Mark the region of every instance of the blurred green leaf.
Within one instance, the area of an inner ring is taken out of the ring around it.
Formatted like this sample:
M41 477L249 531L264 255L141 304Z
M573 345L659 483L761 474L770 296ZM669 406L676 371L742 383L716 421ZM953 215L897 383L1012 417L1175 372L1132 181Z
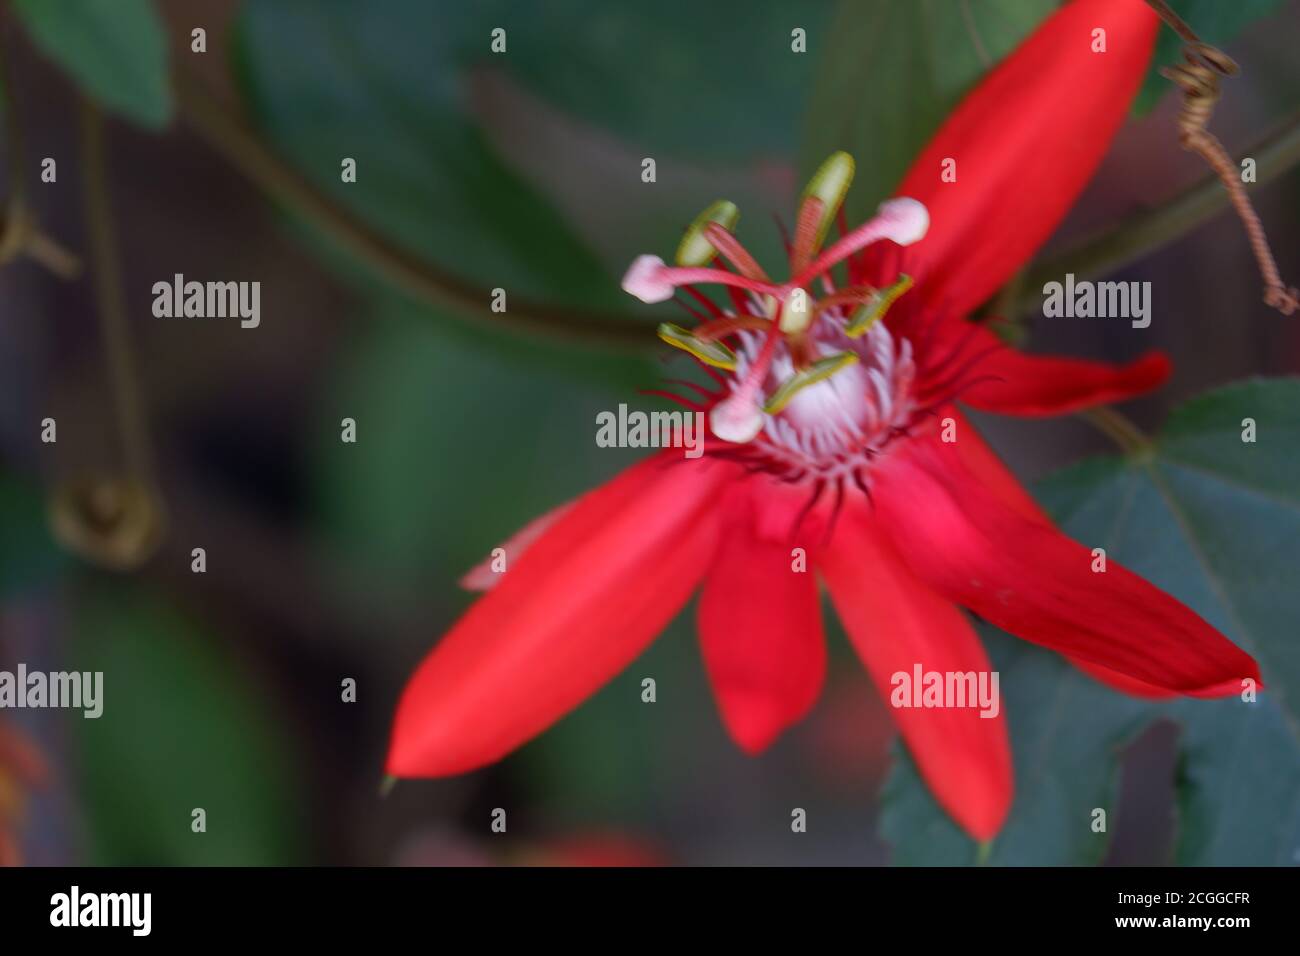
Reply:
M833 151L843 149L857 159L857 176L844 206L850 223L865 218L892 192L915 157L954 106L988 68L1012 50L1056 5L1055 0L1010 0L995 4L948 0L842 0L828 30L827 49L822 54L808 112L802 167L807 176Z
M173 110L165 32L151 0L13 0L12 7L37 46L71 76L84 93L105 107L149 128L161 128L170 120Z
M1000 675L1016 766L1016 797L1008 823L994 843L990 863L1018 865L1098 863L1106 852L1107 836L1090 831L1092 808L1107 807L1114 827L1114 787L1119 750L1152 722L1165 717L1181 725L1179 799L1182 812L1176 858L1187 865L1273 865L1300 862L1300 651L1294 632L1300 617L1300 404L1300 379L1249 382L1217 390L1182 407L1172 416L1151 460L1092 459L1046 481L1040 496L1070 537L1096 547L1180 599L1258 658L1267 688L1256 701L1182 699L1162 704L1127 698L1087 678L1055 655L1000 634L989 636L990 654ZM883 830L901 864L969 863L977 849L934 803L909 760L903 759L886 787ZM1257 442L1242 442L1243 419L1257 422Z
M246 5L237 31L238 70L253 117L268 138L315 183L393 239L489 288L504 287L511 293L594 305L616 301L617 288L554 210L505 166L467 115L460 52L470 43L469 25L438 5L416 0L360 5L343 0L253 0ZM344 156L357 160L357 183L342 183L339 167ZM473 38L487 55L487 29L477 29Z
M615 387L581 383L553 362L538 362L538 347L494 352L473 341L441 335L406 307L390 305L370 324L344 356L322 410L318 450L318 505L326 536L368 585L456 595L455 580L526 522L582 492L643 453L596 447L595 413L627 401L633 408L657 406L622 383L643 371L646 386L656 381L655 366L604 360ZM340 442L340 418L356 418L359 436L355 445Z
M49 531L45 504L37 490L10 474L0 473L0 527L3 531L0 541L0 599L7 598L43 584L53 577L65 562L65 555L56 545Z
M301 804L291 789L292 759L276 723L275 708L259 697L252 680L221 652L203 628L174 610L119 591L92 596L79 611L74 659L78 670L103 672L103 713L98 719L73 718L81 745L85 808L98 862L119 865L281 865L299 862ZM205 809L207 833L191 832L192 809Z
M1171 6L1204 42L1219 46L1227 44L1252 22L1275 12L1282 6L1282 0L1169 0ZM1169 91L1177 87L1159 74L1161 68L1181 61L1183 42L1172 29L1162 25L1158 39L1151 69L1135 101L1134 111L1139 114L1147 113Z
M469 280L531 298L634 312L641 308L619 290L617 281L633 253L661 248L665 256L702 205L723 195L743 202L759 193L780 192L793 164L791 152L815 56L791 53L791 29L807 28L811 51L824 42L825 0L802 7L795 16L778 0L751 3L742 18L726 8L684 0L616 5L590 0L523 5L494 0L469 4L433 4L418 0L359 5L341 0L250 0L236 34L240 76L253 117L268 138L313 181L395 240ZM749 207L761 245L780 250L765 208ZM658 182L641 183L641 160L648 155L658 163ZM358 182L340 182L341 158L357 158ZM506 53L491 52L492 30L506 29ZM712 169L726 162L744 169Z
M785 0L747 0L740 15L733 5L683 0L614 4L599 0L557 0L544 4L521 4L505 0L446 7L444 18L467 29L462 61L501 65L518 83L579 119L646 149L645 155L711 163L749 162L756 156L788 157L798 132L815 63L834 38L828 31L832 0L806 0L794 7ZM487 32L496 25L509 29L509 54L492 58L487 52ZM805 31L807 53L793 53L793 29ZM562 24L565 56L557 57L553 37Z

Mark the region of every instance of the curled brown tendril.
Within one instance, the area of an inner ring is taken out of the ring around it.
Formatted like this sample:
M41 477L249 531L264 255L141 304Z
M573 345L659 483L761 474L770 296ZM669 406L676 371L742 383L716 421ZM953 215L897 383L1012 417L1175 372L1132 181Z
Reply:
M82 101L81 122L86 208L97 309L104 341L107 374L123 460L117 468L95 477L79 477L58 483L51 498L48 512L54 534L64 547L86 559L115 570L131 570L141 566L155 553L166 529L166 511L154 472L152 454L125 310L109 198L104 121L98 109L88 101Z
M1265 286L1264 303L1286 315L1292 315L1300 305L1300 294L1295 287L1288 287L1282 279L1262 224L1239 177L1238 168L1216 136L1207 130L1221 92L1219 82L1221 77L1235 77L1240 69L1233 59L1217 48L1201 41L1194 31L1162 0L1147 0L1148 4L1184 42L1184 62L1161 70L1161 75L1177 84L1183 92L1183 103L1178 122L1182 147L1202 157L1221 181L1245 230Z
M85 559L113 570L127 571L137 569L152 556L161 542L165 526L160 497L157 492L141 481L114 475L64 481L56 487L49 504L49 516L53 533L63 547Z

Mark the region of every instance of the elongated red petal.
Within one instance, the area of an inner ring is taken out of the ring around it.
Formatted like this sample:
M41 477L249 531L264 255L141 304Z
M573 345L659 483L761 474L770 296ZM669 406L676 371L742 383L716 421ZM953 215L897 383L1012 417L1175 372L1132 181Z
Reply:
M698 625L704 662L726 727L739 747L752 754L765 749L783 730L800 720L814 704L824 680L826 657L815 571L805 557L800 565L792 555L792 545L762 538L746 497L729 513L716 560L707 576L698 607Z
M1006 505L1030 520L1049 524L1050 519L979 434L972 423L957 410L950 408L938 412L940 416L953 416L957 424L957 441L950 443L936 442L933 447L940 454L956 454L968 471ZM1154 699L1162 699L1178 696L1177 692L1145 683L1104 667L1070 657L1070 662L1080 670L1101 683L1128 695ZM1240 680L1232 680L1225 685L1196 692L1190 696L1215 697L1229 696L1241 692Z
M504 570L494 570L494 559L491 555L463 575L459 583L465 590L484 591L493 588L508 568L517 562L531 545L564 514L573 506L574 502L570 501L560 505L537 517L524 526L499 547L503 555Z
M962 392L959 400L975 408L1000 414L1029 417L1054 416L1104 404L1125 401L1158 388L1167 381L1172 370L1171 362L1163 352L1153 351L1128 364L1030 354L1008 347L993 352L979 362L970 376L985 380ZM967 348L972 352L997 345L997 337L986 329L977 327Z
M701 578L717 544L717 521L708 504L722 484L736 475L734 467L706 459L687 460L676 450L647 459L581 499L536 540L492 589L470 608L419 667L400 698L386 767L393 776L438 776L465 772L500 758L553 723L634 659L680 609Z
M937 442L935 448L940 453L956 454L964 467L1009 507L1030 520L1048 523L1050 519L979 433L972 422L953 407L939 411L939 418L952 416L956 424L956 441L949 443Z
M1103 574L1092 572L1092 552L1050 527L1017 514L984 487L952 456L940 455L931 443L917 441L901 449L875 472L878 520L915 573L942 594L1019 637L1160 688L1186 694L1207 692L1245 678L1260 679L1256 662L1186 606L1111 560Z
M924 672L989 674L991 667L980 641L962 611L915 578L888 544L880 541L864 508L846 508L836 527L832 543L817 560L836 609L858 653L885 701L890 702L895 691L894 674L904 673L910 680L917 664ZM1011 803L1014 788L1011 757L1004 715L999 707L994 717L982 717L975 707L889 707L920 770L936 800L976 840L989 840L1001 827Z
M1016 272L1051 234L1100 163L1147 71L1159 20L1143 0L1075 0L1051 16L968 95L917 158L895 194L918 199L929 208L931 227L925 238L908 249L907 270L922 278L916 293L928 301L945 300L959 317L985 300ZM1105 52L1093 52L1095 30L1105 30ZM955 171L955 181L943 182L945 168Z
M1145 683L1112 670L1074 658L1069 658L1071 664L1099 682L1127 695L1152 699L1164 699L1177 696L1177 692ZM1242 681L1234 678L1218 685L1187 693L1190 696L1204 698L1219 698L1238 695L1243 691ZM1257 684L1256 690L1263 686Z

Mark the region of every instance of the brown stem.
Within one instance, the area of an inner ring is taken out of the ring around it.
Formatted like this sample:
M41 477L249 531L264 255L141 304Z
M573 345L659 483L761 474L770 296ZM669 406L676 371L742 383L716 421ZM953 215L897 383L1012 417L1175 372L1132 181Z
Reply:
M1148 4L1175 33L1187 44L1196 44L1201 42L1199 38L1186 22L1163 0L1147 0Z
M1213 218L1230 205L1231 199L1216 175L1209 175L1168 201L1132 216L1033 266L1025 283L1025 291L1018 301L1018 311L1029 312L1040 307L1042 286L1070 271L1080 278L1107 274L1168 244ZM1263 185L1293 168L1300 160L1300 115L1299 111L1279 129L1243 152L1256 160L1257 185Z
M590 342L626 350L657 348L656 323L625 315L562 310L514 301L509 312L496 315L483 306L490 299L486 291L449 275L396 247L305 181L260 142L257 136L188 74L179 71L176 84L182 111L195 130L253 183L328 233L333 239L385 277L421 300L437 306L451 305L465 316L511 326L536 335L581 336ZM1231 202L1216 176L1209 176L1164 204L1138 214L1031 268L1017 304L1022 313L1039 307L1041 286L1068 271L1082 277L1107 273L1173 241L1220 213ZM1261 185L1281 175L1300 161L1300 116L1298 112L1287 124L1246 151L1257 162L1257 182Z
M1178 121L1181 145L1200 156L1215 173L1229 197L1245 230L1265 285L1264 302L1286 315L1290 315L1300 308L1300 294L1282 281L1263 226L1247 194L1234 161L1208 127L1221 94L1220 78L1237 76L1239 68L1234 60L1218 48L1203 42L1191 27L1163 0L1146 0L1165 22L1184 42L1182 63L1160 71L1162 76L1177 84L1183 90L1183 102Z
M657 323L628 315L530 303L512 296L507 312L495 313L490 310L491 292L439 269L396 245L305 180L271 151L243 122L184 70L178 70L174 80L182 114L206 142L264 191L318 227L322 232L389 281L420 300L436 307L449 307L464 318L515 328L522 332L571 339L623 349L645 349L655 346Z
M1128 417L1111 406L1102 405L1078 412L1078 417L1091 424L1114 441L1127 454L1142 454L1149 453L1153 447L1151 439Z
M138 377L125 311L117 246L112 226L103 117L97 107L88 100L82 100L81 127L85 197L97 306L105 346L109 378L127 472L146 484L152 485L153 464L141 398L137 387Z

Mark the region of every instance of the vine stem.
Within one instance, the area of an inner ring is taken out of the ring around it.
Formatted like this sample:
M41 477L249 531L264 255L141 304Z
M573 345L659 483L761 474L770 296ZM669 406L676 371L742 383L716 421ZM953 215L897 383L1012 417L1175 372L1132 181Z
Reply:
M1033 310L1041 303L1041 288L1070 271L1080 278L1109 273L1164 246L1211 219L1230 206L1232 198L1224 189L1218 176L1212 173L1166 202L1132 216L1031 267L1024 291L1018 302L1021 313ZM1296 112L1286 123L1242 154L1256 160L1257 185L1264 185L1300 163L1300 112Z
M137 387L138 375L125 314L117 245L114 235L107 177L107 163L103 115L93 103L83 98L81 109L81 129L85 198L97 308L105 345L109 378L127 472L150 488L154 488L152 457L140 394Z
M512 299L509 311L500 314L489 311L490 292L441 270L395 245L302 178L262 142L259 137L183 68L176 73L176 90L183 115L197 133L240 172L269 195L317 227L382 276L421 301L439 307L450 307L463 318L486 321L528 333L583 341L621 350L649 350L657 347L656 323L624 314L544 306ZM1165 245L1228 208L1230 199L1212 174L1165 203L1135 215L1030 268L1017 308L1023 314L1038 305L1041 286L1069 270L1080 276L1106 273ZM1256 160L1258 185L1274 179L1300 162L1300 116L1298 112L1283 127L1245 151Z
M1153 450L1153 441L1131 419L1110 405L1101 405L1078 412L1077 416L1095 427L1114 441L1123 452L1130 455L1147 455Z
M304 179L274 153L249 128L187 72L180 69L174 80L182 113L196 132L230 163L266 193L307 220L387 280L418 299L436 307L448 307L461 316L530 333L545 335L625 350L643 350L657 346L656 323L624 314L610 314L575 308L546 306L510 296L507 311L498 313L490 311L491 292L440 269L391 242Z

